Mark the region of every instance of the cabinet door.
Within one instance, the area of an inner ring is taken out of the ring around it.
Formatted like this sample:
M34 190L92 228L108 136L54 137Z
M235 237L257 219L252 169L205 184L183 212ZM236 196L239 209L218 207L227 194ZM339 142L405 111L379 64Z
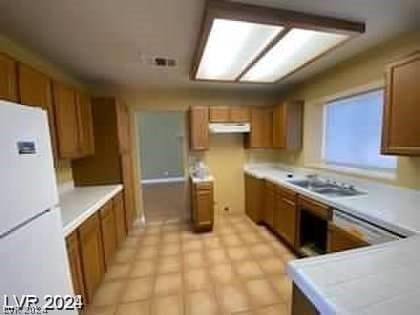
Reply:
M368 245L361 237L354 233L345 230L329 222L328 231L328 252L330 253L363 247Z
M249 218L256 223L259 223L261 220L261 209L263 205L262 198L262 181L252 176L245 174L245 204L246 212Z
M133 173L134 171L132 165L131 157L128 153L121 156L122 177L124 189L124 200L126 216L126 222L127 230L130 229L136 217L134 185Z
M253 196L252 177L249 175L245 174L244 182L245 184L245 211L248 217L252 220L254 220L254 215L253 200L254 194Z
M120 153L123 154L130 152L131 142L131 128L129 112L127 107L124 103L118 102L116 107L117 113L117 117L118 135L119 141Z
M286 138L287 124L286 105L284 104L280 104L274 108L273 115L273 147L278 148L286 148Z
M209 111L207 107L192 107L190 110L190 146L191 150L207 150L209 145L208 122L209 124Z
M231 108L230 109L230 121L233 122L249 122L250 120L250 112L249 108L243 107L233 107Z
M75 295L82 295L85 299L85 290L83 276L82 266L82 262L80 252L79 240L77 232L73 232L73 233L69 235L66 239L68 257L73 287Z
M394 63L388 66L386 74L386 88L382 140L382 154L409 155L420 155L420 126L419 122L420 110L420 91L419 87L420 77L420 52L417 53L403 60Z
M251 131L249 136L248 134L248 141L247 146L250 148L272 148L272 137L273 129L272 125L273 123L272 114L272 110L267 108L255 108L251 110Z
M216 123L217 122L229 122L230 120L230 112L229 107L221 106L211 106L213 107L209 107L209 112L210 122Z
M16 64L15 60L4 54L0 54L0 99L17 102L18 100L17 81L16 68Z
M77 93L77 103L79 126L79 144L80 156L88 156L94 154L94 139L93 128L92 107L89 96L81 93Z
M80 227L79 232L80 244L82 260L83 272L85 283L86 293L88 302L92 301L94 294L100 283L104 272L104 258L100 222L98 215L96 214L87 219Z
M194 225L196 230L207 230L212 229L214 217L214 212L213 189L211 183L203 183L195 186L194 199L194 208L195 214L193 215L194 221Z
M112 203L112 201L106 204L100 209L100 213L102 234L102 239L104 251L104 258L106 267L108 267L111 261L112 257L115 252L117 246L116 223Z
M274 187L273 183L265 182L264 195L264 213L263 217L264 223L273 228L274 228L274 210L276 206L276 199Z
M79 138L78 113L75 94L74 90L58 82L53 82L53 91L55 114L56 119L58 147L59 157L63 159L70 159L79 157L80 154L79 149Z
M126 230L125 213L123 197L123 193L119 193L118 195L114 197L113 202L113 207L116 224L116 228L117 244L119 246L122 244L126 236Z
M52 99L52 95L51 82L49 77L25 64L19 63L18 66L18 82L20 98L20 102L25 105L39 107L47 111L48 115L51 138L54 157L57 158L56 135L56 131L54 111Z
M277 194L277 202L274 217L274 227L277 233L285 239L291 246L295 245L296 240L297 208L296 203L292 200L291 200L280 194Z

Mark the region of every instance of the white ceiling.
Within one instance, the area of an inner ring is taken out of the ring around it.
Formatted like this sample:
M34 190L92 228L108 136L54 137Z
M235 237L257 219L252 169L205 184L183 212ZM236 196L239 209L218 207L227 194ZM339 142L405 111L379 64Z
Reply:
M204 0L41 0L37 1L19 0L0 0L0 29L3 34L46 57L78 77L92 84L114 85L129 88L196 88L275 89L298 82L332 66L337 63L402 32L413 30L420 26L420 0L236 0L234 1L275 7L366 22L368 32L355 39L303 70L277 85L227 84L189 81L189 72L204 8ZM143 61L141 56L163 56L177 59L177 68L155 68Z

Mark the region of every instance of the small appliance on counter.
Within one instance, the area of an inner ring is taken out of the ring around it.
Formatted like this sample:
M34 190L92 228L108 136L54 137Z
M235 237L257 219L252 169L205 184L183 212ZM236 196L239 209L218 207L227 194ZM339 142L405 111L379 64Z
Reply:
M206 164L202 161L197 161L191 166L190 171L191 176L198 179L203 180L209 177L209 170Z

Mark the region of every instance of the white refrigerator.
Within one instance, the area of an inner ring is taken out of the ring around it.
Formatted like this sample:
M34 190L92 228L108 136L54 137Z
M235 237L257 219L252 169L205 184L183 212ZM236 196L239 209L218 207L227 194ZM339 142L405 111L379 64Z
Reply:
M70 275L60 212L58 206L58 196L48 124L47 113L42 109L26 106L0 100L0 261L0 314L6 313L4 306L14 306L25 295L31 295L40 299L38 306L45 306L44 295L73 295L73 290ZM51 310L46 314L78 314L72 310Z

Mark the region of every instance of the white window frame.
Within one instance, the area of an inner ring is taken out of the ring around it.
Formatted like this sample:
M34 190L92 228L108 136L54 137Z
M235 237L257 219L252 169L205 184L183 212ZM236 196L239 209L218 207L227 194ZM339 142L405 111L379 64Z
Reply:
M321 151L321 156L319 156L319 163L311 163L306 166L319 169L329 170L341 173L371 178L375 178L389 180L395 180L398 166L398 159L396 168L389 169L361 167L354 166L336 165L325 161L326 134L327 126L327 107L328 103L341 99L349 98L358 95L367 93L385 88L383 81L376 81L363 86L339 93L338 94L313 101L313 103L319 103L322 107L322 112Z

